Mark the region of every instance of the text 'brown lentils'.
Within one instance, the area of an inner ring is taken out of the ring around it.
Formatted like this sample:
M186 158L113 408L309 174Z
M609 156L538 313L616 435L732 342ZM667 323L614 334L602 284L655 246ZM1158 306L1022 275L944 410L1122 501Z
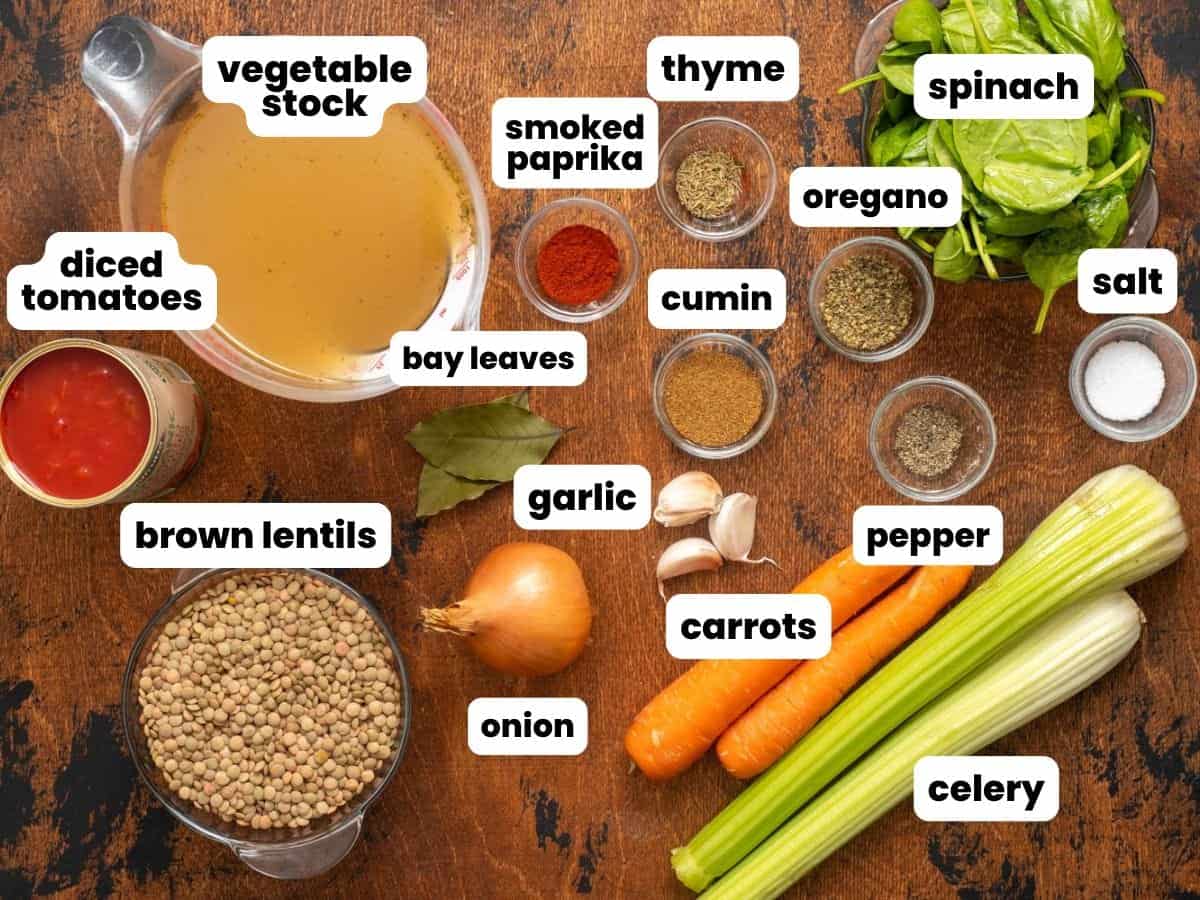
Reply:
M306 826L314 819L337 811L380 776L395 750L403 708L399 682L390 645L364 607L335 588L300 573L240 573L208 588L165 625L138 680L141 721L152 758L171 790L182 799L227 821L257 829Z

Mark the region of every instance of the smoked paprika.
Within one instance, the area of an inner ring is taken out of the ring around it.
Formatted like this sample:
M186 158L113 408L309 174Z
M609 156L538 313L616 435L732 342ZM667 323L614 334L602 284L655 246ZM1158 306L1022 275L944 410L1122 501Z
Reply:
M541 288L550 299L561 304L577 306L593 302L605 296L611 289L621 267L617 248L607 234L593 227L579 224L565 227L552 236L542 247L537 255L536 266L537 275Z

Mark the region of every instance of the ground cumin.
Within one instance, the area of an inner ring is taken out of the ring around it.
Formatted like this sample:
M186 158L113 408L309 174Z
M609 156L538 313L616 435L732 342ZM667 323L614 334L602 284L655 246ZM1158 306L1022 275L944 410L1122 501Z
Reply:
M763 410L763 387L759 376L746 362L736 355L718 350L696 350L684 357L669 370L664 387L664 405L666 416L679 433L694 443L711 447L721 447L736 443L745 437L759 421Z

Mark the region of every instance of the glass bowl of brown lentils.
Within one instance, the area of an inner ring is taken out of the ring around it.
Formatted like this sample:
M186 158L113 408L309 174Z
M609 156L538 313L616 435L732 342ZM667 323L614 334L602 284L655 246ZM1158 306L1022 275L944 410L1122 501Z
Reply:
M351 849L360 831L363 815L396 773L408 739L411 706L409 682L395 638L381 616L363 596L339 580L313 569L283 570L211 570L181 574L174 592L135 641L123 678L122 713L125 734L138 771L157 799L188 827L227 846L250 868L278 878L308 878L333 866Z
M818 336L835 351L851 359L862 362L881 362L899 357L919 341L931 322L934 305L934 284L923 262L910 248L898 241L880 236L866 236L847 241L834 248L817 267L809 283L809 310Z

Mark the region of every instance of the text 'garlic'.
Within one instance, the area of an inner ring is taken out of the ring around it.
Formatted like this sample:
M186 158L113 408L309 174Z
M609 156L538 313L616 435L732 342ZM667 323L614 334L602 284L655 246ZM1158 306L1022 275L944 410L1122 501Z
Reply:
M679 540L668 547L659 558L656 570L660 596L665 599L664 581L669 578L700 571L713 571L721 567L723 560L721 555L713 544L702 538L693 537Z
M755 564L766 562L777 566L774 560L765 557L755 560L749 558L754 539L757 507L757 497L739 492L726 497L718 510L709 520L709 531L712 544L725 559Z
M661 489L653 516L656 521L665 526L672 527L694 523L717 511L722 501L722 489L713 477L703 472L694 471L685 473L673 479Z

